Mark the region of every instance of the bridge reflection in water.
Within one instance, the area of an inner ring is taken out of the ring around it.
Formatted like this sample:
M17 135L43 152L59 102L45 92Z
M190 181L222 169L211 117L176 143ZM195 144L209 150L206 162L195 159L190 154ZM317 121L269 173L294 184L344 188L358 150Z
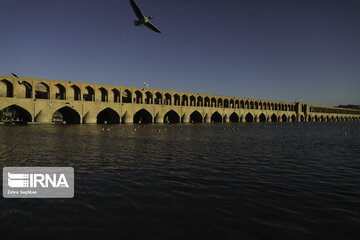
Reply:
M11 76L0 76L0 122L5 123L65 123L69 124L92 123L107 124L130 123L180 123L223 122L294 122L317 121L360 121L360 110L340 108L316 106L300 102L293 103L222 96L194 93L139 88L75 82L29 78L18 79Z

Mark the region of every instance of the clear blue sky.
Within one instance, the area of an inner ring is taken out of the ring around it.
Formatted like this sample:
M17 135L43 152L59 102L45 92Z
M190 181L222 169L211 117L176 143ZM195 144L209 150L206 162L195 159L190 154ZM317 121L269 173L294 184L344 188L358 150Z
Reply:
M155 17L152 21L163 33L158 34L144 27L138 28L132 24L135 17L128 0L1 0L0 43L0 75L8 75L13 71L21 76L142 87L145 80L153 88L285 101L304 101L311 104L334 105L351 103L360 104L359 93L360 83L360 1L332 0L286 0L282 1L268 0L137 0L145 15Z

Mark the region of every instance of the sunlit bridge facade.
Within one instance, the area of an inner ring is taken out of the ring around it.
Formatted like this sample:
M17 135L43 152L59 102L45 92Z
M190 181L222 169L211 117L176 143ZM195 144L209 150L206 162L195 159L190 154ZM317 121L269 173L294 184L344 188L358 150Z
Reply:
M0 76L0 123L45 124L84 124L88 123L109 124L132 123L142 124L161 123L190 123L255 122L295 122L360 121L360 111L351 109L315 106L299 102L294 103L252 99L204 94L118 86L31 78L17 78L10 76Z

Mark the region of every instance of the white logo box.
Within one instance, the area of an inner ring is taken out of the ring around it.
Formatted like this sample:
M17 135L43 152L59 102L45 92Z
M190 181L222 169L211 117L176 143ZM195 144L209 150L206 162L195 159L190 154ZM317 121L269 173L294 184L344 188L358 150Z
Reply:
M73 198L74 194L74 167L5 167L3 170L3 197L6 198Z

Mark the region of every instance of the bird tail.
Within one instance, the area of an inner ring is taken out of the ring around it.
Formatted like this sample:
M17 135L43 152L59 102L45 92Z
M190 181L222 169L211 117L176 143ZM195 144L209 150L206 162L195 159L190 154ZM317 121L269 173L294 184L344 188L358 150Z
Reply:
M140 26L141 25L140 21L135 20L133 21L135 26Z

